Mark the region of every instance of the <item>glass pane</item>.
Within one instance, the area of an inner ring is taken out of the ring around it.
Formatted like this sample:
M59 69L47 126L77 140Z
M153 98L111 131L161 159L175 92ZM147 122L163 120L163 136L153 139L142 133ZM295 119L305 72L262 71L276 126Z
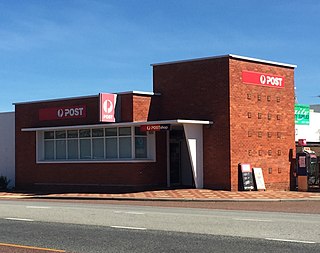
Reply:
M91 137L91 130L89 129L81 129L83 130L79 130L79 132L80 138L87 137Z
M131 127L122 127L120 128L119 129L119 135L122 136L130 136L131 134Z
M78 159L78 140L68 140L68 159Z
M64 140L60 140L56 141L56 159L66 159L66 141Z
M44 144L44 159L47 160L54 160L54 141L45 141Z
M119 157L122 158L131 158L131 137L124 137L119 139Z
M66 137L66 131L62 130L64 131L56 131L55 134L55 138L58 139L65 139Z
M135 140L135 157L138 158L147 158L147 138L145 137L136 137Z
M95 137L103 137L104 136L104 132L102 128L100 129L92 129L92 136Z
M81 139L80 142L80 159L91 159L91 139Z
M117 152L118 154L117 147L117 138L106 138L106 157L107 159L118 158Z
M141 135L146 136L147 134L147 132L145 131L140 131L140 127L135 127L135 135Z
M78 138L78 130L68 130L67 133L67 137L70 138Z
M54 131L47 131L45 132L44 133L44 139L54 139Z
M104 159L104 139L102 138L97 138L92 140L93 155L93 159Z
M105 131L106 136L117 136L117 128L106 128Z

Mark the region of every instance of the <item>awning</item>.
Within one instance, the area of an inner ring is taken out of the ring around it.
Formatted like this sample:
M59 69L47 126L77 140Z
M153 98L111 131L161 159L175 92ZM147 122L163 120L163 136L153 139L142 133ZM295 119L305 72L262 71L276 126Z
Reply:
M193 120L178 119L174 120L162 120L158 121L136 122L131 122L113 123L93 124L94 125L87 124L89 125L83 125L61 126L45 127L31 128L23 128L20 130L24 132L39 131L62 130L79 129L91 128L112 127L117 127L134 126L151 125L162 124L181 125L186 124L207 125L213 124L213 122L211 121L199 120Z

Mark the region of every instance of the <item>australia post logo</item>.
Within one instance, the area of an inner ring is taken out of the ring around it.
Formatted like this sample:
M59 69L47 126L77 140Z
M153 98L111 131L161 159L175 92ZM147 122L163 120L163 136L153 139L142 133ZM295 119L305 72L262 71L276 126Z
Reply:
M285 84L284 77L280 76L273 75L265 73L261 73L248 71L243 71L242 74L242 79L243 83L258 85L272 87L279 88L283 88Z
M103 122L115 122L115 114L116 98L117 94L100 93L100 121Z
M78 105L74 106L68 106L49 108L44 108L39 110L39 119L40 121L51 120L73 119L74 118L85 118L87 114L86 109L86 105Z

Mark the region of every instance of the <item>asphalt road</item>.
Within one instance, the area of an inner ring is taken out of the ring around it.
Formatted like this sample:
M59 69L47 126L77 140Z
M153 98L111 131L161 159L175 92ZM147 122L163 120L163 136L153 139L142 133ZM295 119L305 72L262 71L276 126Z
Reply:
M34 246L39 248L48 248L80 253L103 252L318 252L320 244L320 214L311 214L270 212L218 210L187 208L150 207L142 206L101 204L20 201L0 201L0 253L2 243ZM46 252L45 250L26 249L22 252ZM7 247L5 252L12 252L21 253L17 250L13 252L14 247Z

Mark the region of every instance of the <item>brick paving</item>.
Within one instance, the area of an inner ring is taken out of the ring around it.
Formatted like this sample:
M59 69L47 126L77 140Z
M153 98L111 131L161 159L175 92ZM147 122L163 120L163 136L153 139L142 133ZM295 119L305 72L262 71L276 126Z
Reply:
M290 200L320 200L320 192L307 192L285 191L241 191L236 192L211 190L205 189L176 189L174 190L166 190L146 191L130 193L121 193L117 194L111 193L41 193L26 193L4 192L0 192L0 199L17 199L40 198L83 199L113 199L136 200L167 200L198 201L256 201L261 200L261 201Z

